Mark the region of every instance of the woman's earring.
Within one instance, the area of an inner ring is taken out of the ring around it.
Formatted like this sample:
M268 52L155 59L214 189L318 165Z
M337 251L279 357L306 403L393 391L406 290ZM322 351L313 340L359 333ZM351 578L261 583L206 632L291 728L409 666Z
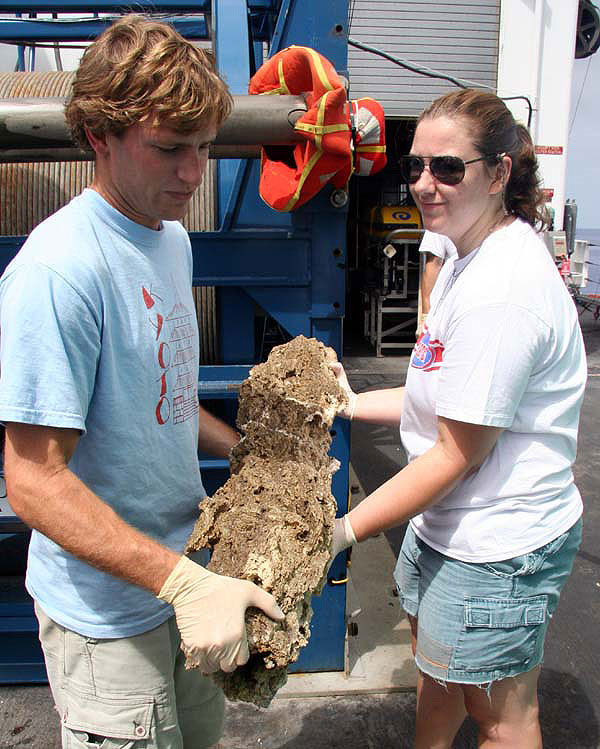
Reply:
M505 171L502 167L501 176L501 184L502 188L501 192L502 204L503 211L505 216L509 216L509 212L506 205L506 180Z

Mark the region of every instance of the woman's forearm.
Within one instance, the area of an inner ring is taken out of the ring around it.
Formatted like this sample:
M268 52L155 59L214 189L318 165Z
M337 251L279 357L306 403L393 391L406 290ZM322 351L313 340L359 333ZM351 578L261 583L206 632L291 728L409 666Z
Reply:
M413 461L362 501L348 516L356 538L360 541L386 529L400 525L442 499L468 474L476 471L494 447L502 432L501 428L459 422L440 417L438 421L438 440L431 448Z
M384 530L400 525L437 502L450 492L466 472L466 469L443 455L436 446L413 461L368 496L354 509L349 513L349 519L357 540L361 541Z
M401 418L404 399L404 387L399 387L373 391L365 391L358 394L352 420L392 426L399 426Z

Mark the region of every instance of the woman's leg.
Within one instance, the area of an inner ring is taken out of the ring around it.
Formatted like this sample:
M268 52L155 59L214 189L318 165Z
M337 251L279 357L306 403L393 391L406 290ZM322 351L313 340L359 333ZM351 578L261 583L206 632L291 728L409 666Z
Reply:
M537 694L537 686L540 670L539 666L528 672L493 683L489 697L486 690L478 686L450 683L442 684L418 670L415 749L451 749L453 741L465 718L469 715L479 727L479 748L484 749L542 749L542 745ZM413 655L416 651L417 619L408 615L411 628Z
M467 715L465 707L463 693L459 685L450 683L443 684L428 676L418 670L415 749L451 749L454 738ZM416 651L417 618L408 616L411 628L413 655Z
M474 685L462 685L466 708L470 716L479 726L479 748L484 749L542 749L542 744L537 693L537 684L540 671L539 666L528 672L493 683L489 695L486 690Z

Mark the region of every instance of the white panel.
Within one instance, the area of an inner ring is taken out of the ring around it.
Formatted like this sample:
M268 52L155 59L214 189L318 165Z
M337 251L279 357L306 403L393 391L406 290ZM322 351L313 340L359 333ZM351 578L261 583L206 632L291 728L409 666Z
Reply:
M495 88L497 79L498 41L500 17L500 0L467 0L439 2L428 0L413 3L409 0L349 0L350 38L422 67L426 67L452 77L465 79L477 85ZM374 54L350 46L348 58L351 99L369 95L381 102L388 117L415 117L436 97L457 87L452 83L410 71Z
M555 228L562 229L565 197L565 184L571 87L579 0L529 0L520 3L514 1L502 3L498 84L498 93L503 96L527 95L533 107L531 131L535 145L549 152L538 154L543 186L552 192L551 204L555 212ZM508 103L516 118L527 123L528 109L522 100Z

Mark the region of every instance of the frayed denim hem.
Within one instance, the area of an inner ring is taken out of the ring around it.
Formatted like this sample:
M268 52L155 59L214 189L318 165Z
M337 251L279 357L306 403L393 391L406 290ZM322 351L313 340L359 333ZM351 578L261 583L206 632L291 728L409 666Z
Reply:
M415 657L415 663L418 670L425 676L431 679L447 690L449 684L454 684L477 687L485 691L488 698L491 702L491 692L493 685L497 682L516 677L521 674L526 673L540 666L542 661L532 666L528 664L526 668L519 667L512 669L510 673L503 674L498 671L494 672L491 679L487 680L476 680L476 678L468 678L460 677L457 672L444 679L438 674L432 672L434 669L423 668L418 657Z

